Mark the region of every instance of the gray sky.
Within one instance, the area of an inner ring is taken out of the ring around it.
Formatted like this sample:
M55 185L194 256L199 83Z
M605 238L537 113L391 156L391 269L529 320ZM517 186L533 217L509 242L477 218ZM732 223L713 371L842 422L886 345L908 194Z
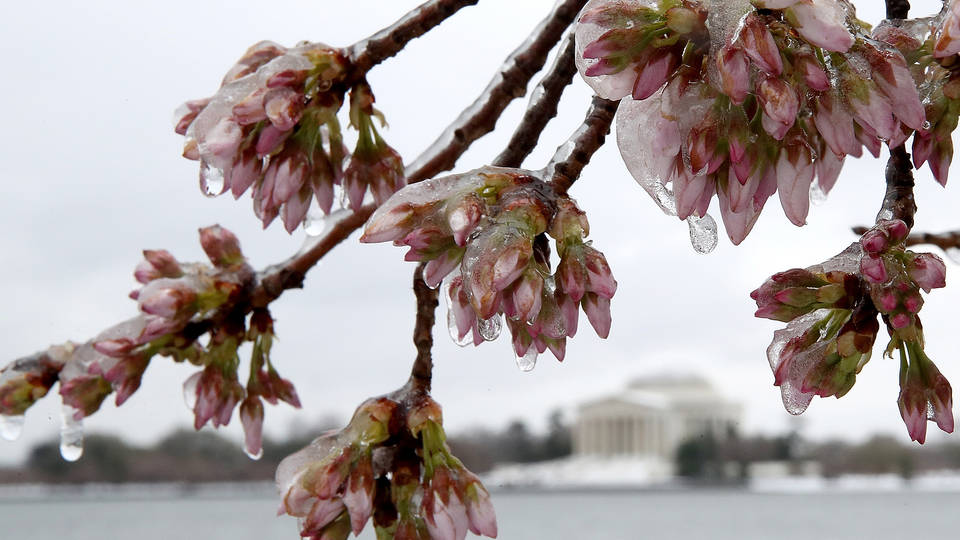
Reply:
M210 95L229 66L254 42L267 38L289 46L302 39L347 46L395 19L416 3L388 0L235 2L128 2L97 0L80 3L14 3L0 20L0 52L5 60L5 83L0 90L8 120L0 135L0 176L5 187L0 209L0 292L7 307L0 316L5 362L69 339L82 341L137 311L126 295L136 284L131 276L143 248L167 248L181 260L203 260L196 228L219 222L237 233L252 264L259 268L284 258L302 243L303 231L288 236L277 223L261 232L248 199L206 199L197 188L197 164L179 157L182 139L171 131L172 110L184 100ZM763 353L779 323L755 319L748 293L774 271L820 262L855 240L848 226L871 223L883 194L883 160L849 160L829 201L812 209L805 228L790 225L773 197L750 237L736 249L723 238L713 255L699 256L690 248L685 223L663 215L627 173L611 137L571 192L588 214L595 246L604 251L621 286L613 302L613 326L609 340L598 340L584 320L562 366L547 353L531 374L518 371L507 336L477 348L459 349L447 337L444 325L437 327L435 391L450 430L499 425L516 416L538 425L557 406L571 412L579 401L617 390L636 376L666 372L704 374L745 405L744 430L776 432L789 425ZM273 354L283 375L295 381L304 406L299 412L284 405L267 408L266 433L285 433L295 421L305 426L330 413L344 418L366 397L389 392L405 382L414 353L411 341L414 301L408 287L413 265L402 261L403 250L387 245L359 245L355 237L339 247L308 275L306 290L289 292L272 307L280 340ZM370 74L371 85L391 127L384 136L409 162L479 93L502 61L554 2L483 0ZM897 411L897 364L876 353L851 393L839 402L816 400L802 418L808 435L858 437L880 430L908 440ZM89 432L117 431L137 442L150 442L175 427L190 427L193 414L182 404L181 382L197 369L159 358L149 367L140 390L120 410L109 404L85 422ZM960 386L955 317L960 289L949 287L929 296L924 311L929 355ZM590 98L587 86L578 78L526 166L539 169L578 124ZM958 227L956 189L942 190L925 169L918 176L918 229L940 231ZM0 442L0 461L18 460L35 441L56 435L59 422L59 398L52 395L29 411L23 437L17 443ZM486 163L501 150L526 105L523 99L506 111L498 134L478 142L457 167L466 170ZM881 18L882 2L861 2L860 17L874 24ZM939 1L913 1L915 13L933 13ZM240 439L237 420L226 431ZM948 284L958 268L950 263Z

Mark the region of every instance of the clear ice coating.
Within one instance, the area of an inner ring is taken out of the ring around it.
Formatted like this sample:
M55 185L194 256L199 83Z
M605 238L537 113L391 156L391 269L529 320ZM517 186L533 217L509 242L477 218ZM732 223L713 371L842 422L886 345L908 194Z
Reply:
M628 97L621 100L616 116L617 126L617 142L623 160L632 176L654 200L664 213L671 216L677 215L676 203L673 194L666 186L668 178L666 172L673 165L675 156L680 149L680 138L677 123L662 116L661 111L662 94L658 93L643 101L637 101ZM657 137L650 135L655 133L661 135ZM663 135L670 133L670 137Z
M459 332L457 322L452 308L448 308L447 319L448 332L453 342L460 347L465 347L472 344L473 340L470 331L461 339L459 336Z
M489 341L494 341L499 337L502 327L502 320L501 315L497 314L488 319L478 319L478 328L480 333L484 340Z
M827 194L824 189L820 185L820 179L816 178L810 185L809 196L811 203L815 205L820 205L826 202L827 198Z
M701 254L709 254L715 249L718 243L718 227L716 222L709 214L705 214L703 218L699 218L695 215L689 216L686 220L688 224L691 243L695 251Z
M192 410L195 408L197 401L197 386L202 375L202 372L197 372L186 380L183 385L183 396L184 402L188 409Z
M950 260L955 263L960 264L960 248L954 247L946 249L945 253Z
M199 182L202 193L208 197L215 197L223 193L225 186L224 171L205 162L201 163Z
M82 456L83 450L83 430L82 419L78 420L76 417L79 411L71 406L64 404L62 409L61 416L62 423L60 433L60 453L64 460L72 462L76 461Z
M15 441L20 437L25 419L25 415L14 415L10 416L6 415L0 415L0 437L8 441Z
M243 445L243 450L246 455L251 459L256 461L261 459L263 455L263 450L262 446L259 448L257 453L250 452L246 445Z
M517 367L523 372L530 372L535 368L538 356L538 353L535 347L531 347L524 355L517 355L516 358Z

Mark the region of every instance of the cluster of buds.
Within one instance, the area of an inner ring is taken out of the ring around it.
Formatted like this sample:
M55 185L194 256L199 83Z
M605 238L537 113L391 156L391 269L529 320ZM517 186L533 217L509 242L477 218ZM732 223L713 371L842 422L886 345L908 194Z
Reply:
M610 329L610 302L617 285L604 256L584 240L589 231L586 217L569 197L557 195L550 186L527 171L490 167L458 175L429 180L404 188L379 209L368 222L362 242L394 241L395 245L409 247L406 260L425 261L424 280L433 288L449 275L446 293L450 310L448 316L452 337L461 345L497 339L505 315L517 357L531 360L549 348L560 361L564 358L566 338L575 335L581 307L600 337L606 337ZM551 270L548 234L556 240L560 261L554 274Z
M956 39L960 32L960 3L951 2L949 8L936 17L909 21L897 25L886 20L874 30L874 37L896 47L906 59L910 66L924 106L927 123L913 135L912 153L914 165L918 168L927 163L935 179L942 185L946 184L953 152L952 132L956 129L960 115L960 64L956 55L960 48L960 40Z
M301 536L318 539L343 540L352 532L358 536L372 516L378 538L456 540L465 538L467 531L490 537L497 536L496 518L488 493L478 479L450 454L443 428L440 407L431 397L409 385L394 394L369 400L359 407L347 428L321 436L307 447L283 460L277 470L277 483L282 499L279 512L300 518Z
M774 275L750 295L759 306L755 316L789 323L786 328L775 332L774 339L767 352L774 375L774 385L781 387L784 404L789 412L800 415L814 397L844 396L853 386L857 375L870 358L878 329L877 314L862 279L853 271L856 247L851 247L846 252L820 265L804 269L792 269Z
M736 3L635 0L631 1L593 0L584 8L577 30L580 72L602 98L622 99L618 115L618 144L630 172L668 213L681 217L704 216L715 194L729 239L736 245L747 236L769 197L778 192L786 217L797 226L805 224L812 188L826 194L834 185L846 155L861 156L863 146L877 156L884 140L893 148L925 125L924 111L908 63L896 48L866 36L844 0L774 0Z
M43 352L17 360L0 370L0 416L8 418L22 418L28 408L41 398L45 396L57 381L60 373L73 351L75 345L68 343L63 345L56 345ZM12 437L19 434L11 434Z
M949 383L925 353L922 326L918 314L923 304L921 289L929 293L932 289L945 287L945 263L936 255L929 253L917 253L904 249L904 241L910 230L902 220L885 220L865 232L861 239L864 255L861 260L860 271L869 287L873 302L887 324L891 339L886 352L891 356L894 350L898 351L901 362L899 408L911 439L923 443L926 438L926 420L935 421L940 428L948 433L953 431L952 391Z
M928 253L917 254L903 248L910 229L901 219L880 221L845 251L827 262L807 269L794 269L774 275L751 295L758 305L756 316L787 322L787 327L776 332L767 354L787 410L794 414L802 413L815 395L841 397L854 385L856 375L869 360L879 327L878 316L884 321L891 339L886 349L888 355L899 352L901 365L899 407L911 439L923 443L926 435L926 420L932 420L947 433L953 430L951 386L925 353L922 328L918 313L924 303L919 291L945 287L945 265L939 257Z
M268 40L253 45L228 73L217 93L210 98L187 102L175 113L176 132L186 137L184 157L200 161L200 186L207 195L215 196L230 190L236 199L252 187L255 212L265 227L280 215L287 231L292 232L304 221L315 199L318 210L329 214L334 203L336 186L343 184L348 193L350 207L359 208L368 185L377 201L384 200L404 183L402 160L382 139L373 127L372 116L383 117L372 107L373 97L365 81L354 84L351 91L350 120L360 133L360 138L349 164L344 168L349 152L344 145L337 115L345 100L350 65L344 51L315 43L305 43L289 49Z

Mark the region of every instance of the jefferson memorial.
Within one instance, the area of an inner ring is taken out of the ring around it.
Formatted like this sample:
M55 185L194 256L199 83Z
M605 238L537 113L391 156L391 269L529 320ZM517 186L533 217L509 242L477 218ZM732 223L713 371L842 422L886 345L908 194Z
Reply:
M741 404L724 399L707 380L694 376L669 376L664 375L637 379L619 393L580 405L572 433L574 456L607 456L647 458L672 461L678 446L690 438L710 434L717 438L724 438L736 429L741 417Z

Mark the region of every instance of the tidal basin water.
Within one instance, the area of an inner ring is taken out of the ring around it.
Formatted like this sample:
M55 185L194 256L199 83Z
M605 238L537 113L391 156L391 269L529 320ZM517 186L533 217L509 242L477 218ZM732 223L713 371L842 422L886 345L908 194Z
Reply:
M683 491L657 492L518 492L500 491L494 494L502 539L599 539L610 540L659 539L757 539L770 540L847 539L960 538L960 493L914 492L907 490L882 493L868 492L773 494L731 490ZM292 540L299 538L294 519L275 516L276 500L262 489L245 489L237 493L173 490L167 489L117 493L57 493L51 496L0 496L0 538L23 540L125 539L148 540ZM360 539L375 538L368 525Z

